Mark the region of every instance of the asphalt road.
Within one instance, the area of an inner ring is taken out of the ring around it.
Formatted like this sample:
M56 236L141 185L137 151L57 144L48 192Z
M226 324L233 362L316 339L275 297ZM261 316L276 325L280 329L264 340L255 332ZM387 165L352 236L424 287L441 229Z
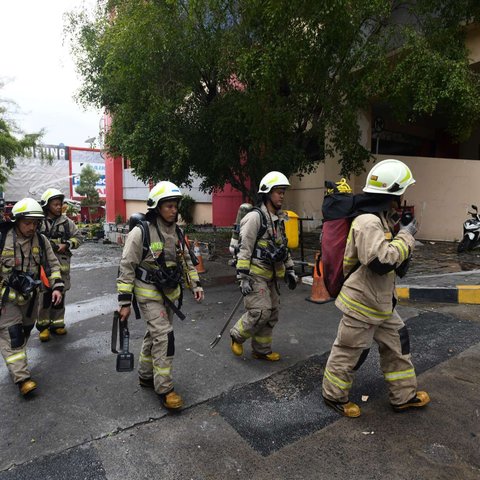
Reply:
M111 318L115 303L115 280L120 250L117 246L88 243L76 253L72 275L74 288L67 297L69 334L41 345L35 332L28 345L28 355L33 375L40 387L30 400L21 399L3 364L0 368L0 392L3 407L0 411L0 479L196 479L422 479L480 479L480 361L480 307L462 305L429 305L401 306L399 311L407 320L420 387L430 392L433 402L425 410L395 415L390 409L376 354L371 355L357 376L351 398L362 406L362 416L356 420L337 417L321 402L321 383L324 364L335 335L340 315L332 303L320 306L304 301L311 288L301 284L294 292L282 288L281 320L274 333L274 349L282 353L282 361L273 364L251 359L248 345L244 358L234 357L229 351L228 334L213 351L208 346L223 324L239 294L233 283L233 271L219 262L207 262L206 301L198 306L187 296L184 310L189 314L184 322L175 319L176 353L173 371L177 390L183 395L186 406L180 414L166 413L155 394L138 386L136 372L116 373L114 355L110 353ZM132 349L136 362L144 330L143 320L130 320Z

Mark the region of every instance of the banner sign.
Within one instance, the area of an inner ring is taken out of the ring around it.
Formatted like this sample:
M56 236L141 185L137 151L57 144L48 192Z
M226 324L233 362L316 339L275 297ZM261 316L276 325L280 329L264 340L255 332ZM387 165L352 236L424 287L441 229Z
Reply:
M105 162L99 150L89 149L78 149L73 147L69 147L71 171L71 186L72 198L81 198L81 196L77 193L76 188L79 184L80 180L80 174L82 170L86 165L90 165L97 173L100 177L96 184L96 188L101 199L106 197L105 171Z

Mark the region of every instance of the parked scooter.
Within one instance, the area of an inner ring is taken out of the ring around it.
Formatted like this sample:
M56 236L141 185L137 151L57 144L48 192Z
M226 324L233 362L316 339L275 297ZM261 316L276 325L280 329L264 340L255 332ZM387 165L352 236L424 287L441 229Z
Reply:
M470 205L474 212L467 212L473 217L468 219L464 222L463 229L464 234L463 238L458 245L457 250L458 253L463 253L461 252L472 250L476 248L480 248L480 215L478 209L476 205Z

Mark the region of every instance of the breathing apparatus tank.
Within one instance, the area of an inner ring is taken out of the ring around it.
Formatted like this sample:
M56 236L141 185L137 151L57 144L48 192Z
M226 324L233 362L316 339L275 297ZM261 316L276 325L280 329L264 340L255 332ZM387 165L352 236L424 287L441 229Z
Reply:
M129 227L129 231L133 230L134 227L142 221L146 221L146 217L144 213L136 212L138 213L133 213L130 218L128 223Z
M240 223L244 216L253 209L253 205L249 203L244 203L240 205L240 206L237 212L235 223L233 226L231 239L229 247L229 250L233 257L235 257L238 250L239 245Z

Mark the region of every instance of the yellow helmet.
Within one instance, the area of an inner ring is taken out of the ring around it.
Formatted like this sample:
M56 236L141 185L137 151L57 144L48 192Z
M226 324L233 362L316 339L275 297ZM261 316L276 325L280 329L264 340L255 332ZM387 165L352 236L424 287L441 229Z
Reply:
M182 198L182 194L180 190L176 185L171 182L167 181L161 181L154 186L150 192L148 197L147 204L147 210L153 210L157 207L158 203L168 200L179 200Z
M60 190L53 188L49 188L42 194L40 202L39 202L42 207L46 207L47 206L49 201L54 199L55 198L61 198L62 203L65 197L65 196Z
M16 203L12 208L12 214L13 220L24 218L44 218L44 213L39 203L35 200L31 198L24 198Z

